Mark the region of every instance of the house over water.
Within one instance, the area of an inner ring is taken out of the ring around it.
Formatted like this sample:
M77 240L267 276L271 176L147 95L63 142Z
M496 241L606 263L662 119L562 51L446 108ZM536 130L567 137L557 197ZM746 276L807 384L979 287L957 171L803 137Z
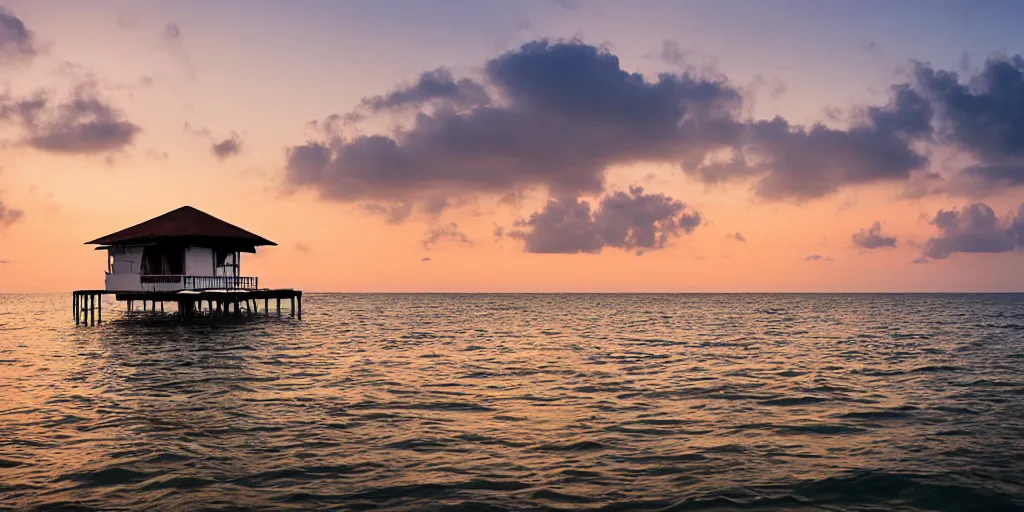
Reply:
M274 242L228 223L190 206L185 206L152 219L86 243L108 252L108 267L106 272L105 289L109 291L167 291L213 289L258 289L258 277L246 277L241 274L241 253L255 253L258 246L276 246Z
M204 301L211 317L232 311L239 317L244 302L246 314L258 313L257 299L264 299L264 308L269 315L269 299L276 299L279 314L281 298L291 299L294 313L296 300L301 318L301 292L289 289L273 290L259 287L258 277L242 275L241 258L242 253L255 253L259 246L276 246L274 242L219 219L190 206L184 206L168 213L86 243L108 253L104 290L77 290L74 295L76 323L84 312L86 323L91 322L89 315L102 314L102 295L114 294L118 301L127 301L128 311L135 311L135 302L141 302L145 311L151 302L153 312L158 302L162 312L164 302L176 302L183 317L190 317L203 310Z

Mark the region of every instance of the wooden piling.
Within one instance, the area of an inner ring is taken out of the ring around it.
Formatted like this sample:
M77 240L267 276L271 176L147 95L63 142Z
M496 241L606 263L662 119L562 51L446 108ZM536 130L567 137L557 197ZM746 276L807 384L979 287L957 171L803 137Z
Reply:
M98 323L102 324L102 294L98 294L97 297L98 306L97 311L97 319Z

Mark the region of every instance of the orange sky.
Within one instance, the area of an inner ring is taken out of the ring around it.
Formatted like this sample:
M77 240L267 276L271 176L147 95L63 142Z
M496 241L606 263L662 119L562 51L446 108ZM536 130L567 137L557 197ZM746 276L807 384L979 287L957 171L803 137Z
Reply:
M665 248L636 252L607 246L598 254L531 254L518 239L493 237L496 224L511 230L514 222L540 209L549 195L536 186L518 206L503 205L495 195L481 194L437 217L416 215L397 225L363 211L357 203L326 200L312 189L291 190L285 186L286 147L303 143L312 135L306 122L350 111L365 97L384 94L427 70L447 65L459 75L472 74L484 61L538 37L580 36L590 44L608 43L625 69L650 77L673 68L652 58L672 32L642 33L640 20L603 16L584 7L568 12L544 10L528 2L522 13L495 7L506 33L479 40L475 30L461 40L439 35L435 44L396 46L405 36L388 36L368 21L362 30L354 13L345 13L336 26L281 15L265 2L248 9L224 1L203 17L198 4L169 5L121 2L48 4L0 1L32 31L39 50L31 59L0 61L0 90L23 96L42 86L65 98L74 84L93 79L101 97L143 130L128 147L92 154L56 154L20 144L18 126L0 126L0 204L25 213L0 231L0 292L48 292L101 287L106 256L81 243L188 204L273 240L279 245L242 258L243 275L258 275L263 285L317 291L613 292L874 291L1020 291L1024 285L1020 253L960 254L918 265L922 244L937 231L928 221L938 210L964 206L974 199L936 194L917 199L902 198L903 184L888 182L842 187L837 193L801 202L764 200L751 192L751 181L709 187L666 163L635 162L606 170L606 192L637 186L681 200L707 220L690 234L672 237ZM884 103L893 63L878 61L850 43L860 83L841 79L848 70L832 74L835 87L817 81L780 39L776 59L745 57L737 42L724 42L709 29L702 42L695 35L683 41L694 60L712 61L740 89L758 73L787 86L775 97L763 86L753 112L755 119L781 114L798 123L825 121L824 108ZM895 248L855 248L850 236L877 221L898 241ZM473 242L444 241L428 249L421 242L429 229L453 223ZM1016 210L1024 198L1019 190L1007 189L983 198L1000 216ZM220 161L209 146L234 132L239 133L243 151ZM405 120L395 117L368 123L362 130L379 132ZM177 39L166 36L169 22L181 30ZM337 49L326 61L324 45ZM746 242L728 236L740 231ZM918 56L901 54L894 62ZM514 23L520 14L531 22Z

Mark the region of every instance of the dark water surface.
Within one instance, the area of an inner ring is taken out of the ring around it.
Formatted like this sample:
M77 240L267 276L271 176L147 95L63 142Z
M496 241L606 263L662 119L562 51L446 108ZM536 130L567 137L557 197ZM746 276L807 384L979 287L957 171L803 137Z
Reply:
M113 321L92 329L73 326L70 295L0 296L0 507L124 510L272 509L291 510L538 510L551 509L624 510L1024 510L1024 295L306 295L303 321L264 320L232 325L183 327ZM105 319L120 317L107 305Z

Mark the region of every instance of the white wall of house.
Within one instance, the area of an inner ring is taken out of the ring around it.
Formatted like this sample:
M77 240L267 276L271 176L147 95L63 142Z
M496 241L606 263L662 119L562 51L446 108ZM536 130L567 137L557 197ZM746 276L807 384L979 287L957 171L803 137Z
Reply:
M188 247L185 251L185 274L191 276L214 276L214 252L211 248L195 247Z
M108 269L105 280L105 289L112 291L174 291L183 289L183 280L168 276L160 282L142 283L141 275L143 252L143 246L120 246L108 248L108 253L112 258L112 263ZM185 251L185 275L201 277L219 276L224 277L237 277L234 266L216 267L215 252L212 248L198 247L188 247ZM233 253L225 260L225 265L235 265Z

